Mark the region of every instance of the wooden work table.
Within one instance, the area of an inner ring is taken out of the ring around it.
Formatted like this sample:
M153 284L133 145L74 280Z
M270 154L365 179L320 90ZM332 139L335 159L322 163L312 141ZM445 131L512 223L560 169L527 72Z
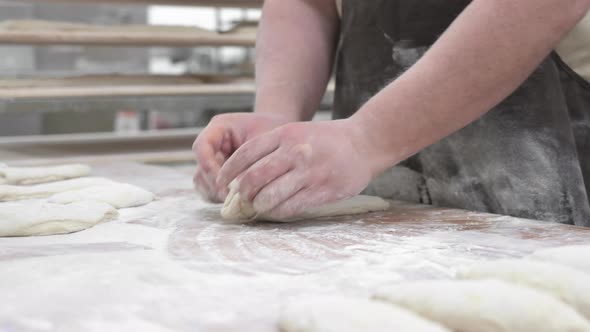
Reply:
M105 158L91 160L95 175L139 185L156 193L158 200L142 207L121 210L118 219L75 234L42 237L0 238L0 330L108 331L113 330L172 331L275 331L280 305L291 298L324 294L366 295L380 285L404 280L450 278L458 266L481 260L524 256L537 249L572 244L590 244L590 229L458 210L394 203L389 211L358 216L338 217L290 224L260 223L246 225L222 223L219 216L219 205L205 203L192 189L193 164L147 164L137 161Z

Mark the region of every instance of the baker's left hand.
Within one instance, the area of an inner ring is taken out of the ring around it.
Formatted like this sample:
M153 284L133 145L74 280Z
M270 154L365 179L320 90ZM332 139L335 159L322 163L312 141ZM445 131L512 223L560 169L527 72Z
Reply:
M227 186L235 177L240 181L239 191L242 198L252 202L257 213L264 213L273 218L288 218L308 209L327 203L351 197L361 192L373 177L370 159L367 155L362 131L350 119L320 122L299 122L287 124L259 136L245 143L229 158L220 171L217 181L218 186Z

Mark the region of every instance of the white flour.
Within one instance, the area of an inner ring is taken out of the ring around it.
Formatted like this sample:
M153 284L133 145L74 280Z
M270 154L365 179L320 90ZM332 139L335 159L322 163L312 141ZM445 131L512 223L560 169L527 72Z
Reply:
M167 168L150 166L127 168L125 164L109 168L117 171L113 179L137 184L155 192L160 199L144 207L120 210L120 219L79 233L61 236L0 239L0 331L102 331L116 329L162 332L166 331L240 331L245 326L254 331L276 331L279 305L292 297L322 294L367 295L378 286L402 280L450 278L457 266L484 259L523 256L539 248L559 245L566 241L573 243L588 243L586 233L567 233L562 225L548 225L478 214L458 214L454 211L401 207L393 214L337 218L293 224L258 223L250 225L230 225L219 222L219 206L202 202L186 183L186 175L173 173ZM125 171L135 175L134 182L124 177Z

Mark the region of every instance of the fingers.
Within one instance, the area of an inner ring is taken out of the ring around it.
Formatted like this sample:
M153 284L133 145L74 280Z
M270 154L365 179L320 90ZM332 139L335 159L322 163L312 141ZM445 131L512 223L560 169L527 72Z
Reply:
M247 142L237 149L225 163L220 170L217 180L217 184L223 187L227 187L231 181L259 160L276 150L279 146L279 141L278 136L274 131L260 136L259 136Z
M217 174L222 165L218 163L218 158L216 158L216 154L221 151L224 144L224 136L226 136L226 127L213 125L203 130L196 139L193 145L193 151L197 162L201 169L205 173L212 173Z
M240 176L240 196L251 202L260 191L264 187L276 179L292 170L294 166L292 158L287 154L283 152L279 149L264 157L256 162L244 172Z
M299 171L291 171L279 177L264 187L255 197L253 201L253 205L256 211L260 213L264 213L272 210L298 193L305 188L305 176Z
M283 220L295 217L314 208L318 207L329 202L331 196L323 194L320 192L314 191L309 188L306 188L299 191L264 214L272 219L279 220Z
M203 195L208 200L214 202L219 202L223 200L227 194L227 187L217 187L216 182L217 175L223 164L232 152L233 143L233 139L231 130L222 125L212 122L197 138L193 145L193 150L197 164L197 170L193 179L197 191Z
M214 192L213 189L208 182L205 177L202 171L198 167L197 170L193 178L193 183L195 188L203 197L204 198L209 201L214 201L214 198L212 194Z
M228 194L228 190L227 187L219 187L216 183L216 174L205 173L200 166L197 166L197 169L193 178L193 182L195 186L195 189L207 199L212 202L222 202ZM224 155L218 152L215 157L217 164L218 162L221 166L225 160Z
M228 192L224 191L220 191L215 184L215 179L207 175L198 167L193 179L193 181L195 188L206 200L217 203L222 202L225 198Z

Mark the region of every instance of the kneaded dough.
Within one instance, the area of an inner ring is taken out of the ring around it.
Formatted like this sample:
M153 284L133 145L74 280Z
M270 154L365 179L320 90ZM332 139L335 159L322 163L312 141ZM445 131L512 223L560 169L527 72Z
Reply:
M221 215L224 219L232 221L241 221L262 220L269 221L286 222L324 217L357 214L386 210L390 207L389 203L385 200L381 198L372 196L358 195L349 199L327 204L317 208L312 209L294 217L286 219L275 219L263 214L258 214L251 203L241 199L240 195L238 191L239 184L235 179L229 186L229 192L227 197L221 210Z
M4 185L0 185L0 202L37 198L45 198L57 193L58 193L85 188L93 186L113 184L114 182L105 178L85 177L87 178L72 179L63 181L27 186Z
M134 207L144 205L154 200L154 194L148 191L134 185L119 183L110 184L95 186L59 193L50 197L49 201L53 203L70 203L80 201L96 201L106 203L116 208L123 208Z
M376 292L375 298L407 308L425 317L438 322L455 331L471 332L590 332L590 323L573 308L544 292L531 288L513 284L498 280L439 280L404 283L386 288Z
M556 264L565 265L585 272L590 274L590 245L575 245L571 246L568 246L545 249L538 250L528 257L531 259L556 263Z
M546 292L550 294L575 308L588 319L590 319L590 275L578 270L565 266L552 263L526 260L499 260L489 262L481 263L459 269L457 277L461 279L486 279L490 278L497 279L538 289Z
M362 298L350 298L342 296L325 296L308 299L299 299L288 303L282 307L279 323L280 330L284 332L391 332L450 332L449 330L437 324L419 316L405 309L389 304Z
M113 207L108 204L100 202L84 201L65 205L61 204L56 204L39 201L28 201L26 202L20 202L0 203L0 236L23 236L48 235L69 233L79 231L93 226L99 223L114 219L117 215L117 211Z
M42 183L86 176L90 174L91 170L90 166L79 164L72 164L68 165L35 167L0 167L0 184L13 184L24 185Z

